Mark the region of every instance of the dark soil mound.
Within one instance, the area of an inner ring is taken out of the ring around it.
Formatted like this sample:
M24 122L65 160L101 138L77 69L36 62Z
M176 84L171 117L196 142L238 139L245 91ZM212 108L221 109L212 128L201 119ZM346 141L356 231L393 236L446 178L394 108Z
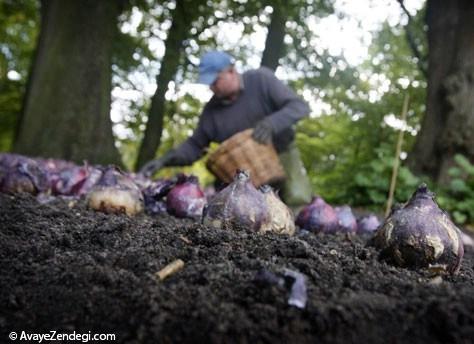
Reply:
M62 200L41 206L32 196L10 196L0 194L0 291L0 342L11 342L6 338L11 331L34 333L56 330L62 333L114 333L119 343L215 342L222 343L262 342L281 343L402 343L465 343L474 341L474 252L468 247L459 275L434 279L425 271L414 271L392 267L377 260L377 252L366 245L366 240L360 237L307 235L292 238L208 229L191 220L179 220L167 215L158 217L140 216L132 218L123 215L107 215L87 210L81 202L74 205ZM283 287L261 285L255 282L255 275L262 267L277 274L287 268L299 271L307 277L308 302L304 310L287 305L289 291ZM179 258L185 262L184 268L164 281L158 281L154 274L169 263Z

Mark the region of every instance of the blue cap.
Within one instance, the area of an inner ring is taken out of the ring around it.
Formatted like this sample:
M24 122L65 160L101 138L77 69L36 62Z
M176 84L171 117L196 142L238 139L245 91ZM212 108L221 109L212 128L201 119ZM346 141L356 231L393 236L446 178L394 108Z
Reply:
M203 84L210 85L216 80L218 73L224 69L232 64L232 57L225 52L217 51L209 51L202 56L200 61L199 68L199 77L197 82Z

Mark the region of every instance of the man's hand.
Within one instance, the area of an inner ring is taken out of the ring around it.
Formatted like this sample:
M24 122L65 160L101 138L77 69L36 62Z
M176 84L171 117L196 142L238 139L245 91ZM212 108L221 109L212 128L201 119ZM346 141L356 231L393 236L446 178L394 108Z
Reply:
M252 136L254 140L258 142L263 144L267 144L271 143L273 134L273 127L270 120L267 118L258 122L255 127Z
M161 169L166 166L172 166L179 163L178 159L173 150L171 150L160 158L147 162L140 170L140 173L144 175L145 177L149 177Z
M149 177L159 170L163 168L165 165L164 157L158 159L152 160L148 162L140 169L140 173L144 175L145 177Z

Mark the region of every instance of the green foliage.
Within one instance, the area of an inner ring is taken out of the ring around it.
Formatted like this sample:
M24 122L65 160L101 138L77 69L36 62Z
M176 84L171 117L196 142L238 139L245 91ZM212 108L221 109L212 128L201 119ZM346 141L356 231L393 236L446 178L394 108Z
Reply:
M366 141L359 137L361 132L357 133L357 126L349 120L336 116L325 116L320 124L326 128L325 132L319 131L322 136L310 138L304 131L318 132L316 121L306 120L311 123L303 123L297 139L305 164L308 168L308 173L315 193L321 195L333 204L345 203L376 208L384 207L387 200L394 161L395 145L383 144L371 147L367 146ZM405 202L410 196L421 181L416 177L404 166L399 167L396 192L394 196L396 202Z
M454 221L459 224L470 224L474 223L474 165L463 155L458 154L454 156L455 165L449 169L449 174L452 179L450 181L448 187L440 187L438 191L438 195L437 199L441 207L449 212L453 218Z
M317 68L310 68L311 62L307 57L299 59L311 71L292 85L300 90L312 85L314 97L329 105L321 114L301 122L298 126L297 141L315 193L321 195L332 203L348 203L360 206L380 207L385 205L388 195L397 138L400 129L393 127L393 118L399 118L404 97L407 93L410 97L410 105L405 128L404 143L402 149L404 155L409 152L420 124L420 120L425 110L426 79L419 69L400 27L392 27L387 24L376 35L365 63L357 67L350 67L341 56L330 56L326 53L318 57ZM399 169L395 196L395 202L405 202L410 196L420 182L403 164Z
M393 167L395 159L392 147L385 146L375 149L379 159L370 161L368 164L358 169L354 176L354 184L349 190L349 197L353 203L360 205L375 206L380 207L385 206L387 201L391 178L393 171ZM400 166L398 172L394 197L394 202L402 203L408 200L416 188L422 182L419 178L413 175L408 168L404 166Z
M17 119L21 110L21 98L24 85L21 82L8 80L3 80L0 90L0 151L9 151L13 140L14 128L16 127Z
M142 59L152 60L154 57L148 46L148 42L143 37L130 35L120 32L117 36L113 43L113 49L112 62L115 67L115 71L123 72L122 77L126 78L127 75L135 71L144 69Z
M0 151L8 151L11 147L14 133L21 110L23 95L25 91L25 86L38 31L38 24L39 20L38 9L38 2L33 0L7 0L0 3L0 37L2 37L0 44ZM13 77L8 74L13 72Z

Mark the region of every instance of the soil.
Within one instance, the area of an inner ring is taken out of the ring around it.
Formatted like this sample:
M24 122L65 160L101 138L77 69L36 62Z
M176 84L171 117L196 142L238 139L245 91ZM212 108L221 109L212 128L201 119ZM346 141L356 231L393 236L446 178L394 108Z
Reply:
M0 194L0 337L0 343L12 342L6 338L11 331L35 333L44 333L55 330L61 333L114 333L119 343L355 343L472 343L474 339L474 251L467 246L460 272L454 276L435 277L427 270L417 271L394 267L379 261L375 250L366 245L368 237L336 235L299 235L294 237L208 229L197 221L175 218L168 215L128 217L124 215L107 215L87 209L84 204L60 200L41 205L33 196ZM288 305L289 287L257 283L255 276L262 268L277 274L289 269L301 272L307 279L308 300L304 310ZM183 269L160 282L155 273L177 258L185 262Z

